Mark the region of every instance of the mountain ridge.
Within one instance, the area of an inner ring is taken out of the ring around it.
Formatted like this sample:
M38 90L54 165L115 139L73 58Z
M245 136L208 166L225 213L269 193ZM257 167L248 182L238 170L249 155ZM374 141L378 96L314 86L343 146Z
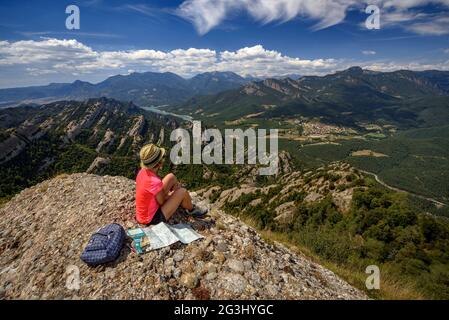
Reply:
M249 83L240 88L221 92L215 95L199 96L193 98L183 104L169 107L170 110L187 113L213 122L237 120L248 115L258 114L258 118L295 117L295 116L320 117L327 121L353 126L358 122L382 120L383 122L405 126L440 125L449 121L449 72L441 71L426 71L418 72L401 70L387 73L364 70L359 67L353 67L349 69L324 76L304 76L296 80L288 78L275 79L275 78ZM442 115L438 120L431 116L434 111ZM351 114L351 117L344 117L345 114Z
M212 94L224 90L235 88L250 81L232 72L210 72L199 74L189 79L183 78L175 73L167 72L162 73L154 72L134 73L127 75L115 75L95 84L89 82L78 80L71 83L54 83L44 86L38 86L0 89L0 104L17 105L24 101L29 102L38 99L42 99L46 102L57 100L81 100L89 98L97 98L103 96L125 101L132 101L139 104L164 104L178 102L198 94Z

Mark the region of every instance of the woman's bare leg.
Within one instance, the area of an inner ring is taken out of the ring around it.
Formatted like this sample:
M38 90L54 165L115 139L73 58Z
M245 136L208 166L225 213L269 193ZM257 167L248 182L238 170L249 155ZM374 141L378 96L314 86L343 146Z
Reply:
M165 195L167 196L172 189L178 184L178 181L176 177L173 173L169 173L162 179L163 187Z
M179 206L187 210L192 210L193 206L191 198L189 192L184 188L180 188L173 192L173 193L165 202L161 207L161 209L166 219L169 220L174 213L175 213Z

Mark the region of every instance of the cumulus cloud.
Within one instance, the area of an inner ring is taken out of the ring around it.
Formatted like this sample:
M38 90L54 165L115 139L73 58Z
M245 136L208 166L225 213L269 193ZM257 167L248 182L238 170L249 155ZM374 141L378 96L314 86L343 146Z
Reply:
M323 73L335 69L338 61L331 59L320 59L310 60L286 56L276 51L266 49L260 45L240 49L236 51L228 51L218 52L214 50L193 48L168 51L160 51L149 49L118 51L97 51L76 40L42 39L38 41L32 40L12 42L6 41L0 41L0 71L14 68L19 73L34 76L58 74L65 76L69 75L76 76L93 74L97 75L127 73L131 70L142 71L173 72L188 77L201 72L214 71L233 71L243 75L264 76L270 76L294 73Z
M296 58L282 55L281 53L273 50L267 50L260 45L243 48L233 52L225 51L220 53L217 63L217 70L228 70L243 74L258 76L265 76L284 75L293 73L304 74L314 74L325 73L336 68L339 62L334 59L316 59L312 60Z
M370 50L366 50L362 51L362 54L367 55L376 55L377 53L376 51Z
M255 20L264 24L272 22L286 22L298 17L315 20L316 24L311 29L318 30L333 26L344 21L347 11L354 9L363 9L370 4L378 5L381 10L382 26L398 25L404 27L411 32L428 35L429 34L436 35L447 34L443 30L447 24L443 21L436 21L429 15L421 15L417 9L427 5L439 5L446 9L449 7L449 0L318 0L201 0L186 0L179 7L177 11L179 15L192 23L200 34L205 34L231 17L236 13L243 12L247 13Z
M221 71L232 71L242 75L250 75L258 77L283 76L290 74L315 75L323 75L355 65L373 69L387 71L401 69L411 69L415 70L434 69L449 70L449 62L434 64L425 63L365 62L350 61L342 59L305 59L284 55L280 52L273 50L269 50L260 45L242 48L235 51L223 51L219 52L209 49L192 48L163 51L148 49L117 51L98 51L76 40L66 40L45 38L38 40L16 41L0 41L0 87L11 87L46 83L51 82L66 82L80 79L95 82L112 75L146 71L163 72L173 72L185 77L189 77L202 72ZM374 51L366 51L365 54L373 55Z
M76 40L43 39L45 40L39 41L30 40L13 42L3 41L0 42L0 66L7 65L22 64L22 65L45 62L50 60L54 62L63 61L70 59L75 59L78 61L88 61L96 58L98 54L87 46Z

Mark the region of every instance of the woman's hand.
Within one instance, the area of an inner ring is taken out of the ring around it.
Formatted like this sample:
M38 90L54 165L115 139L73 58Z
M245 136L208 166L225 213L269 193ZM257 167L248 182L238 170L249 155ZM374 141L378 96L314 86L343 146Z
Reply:
M169 194L174 192L182 187L182 185L178 182L176 182L173 187L170 193Z

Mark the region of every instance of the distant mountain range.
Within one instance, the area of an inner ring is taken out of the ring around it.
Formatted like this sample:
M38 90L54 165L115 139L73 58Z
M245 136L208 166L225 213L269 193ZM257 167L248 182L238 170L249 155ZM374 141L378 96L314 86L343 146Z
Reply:
M170 111L192 115L196 118L207 119L211 122L220 122L228 120L236 120L246 116L264 118L302 116L311 117L319 117L325 121L355 126L357 122L381 122L406 127L445 125L449 123L449 72L441 71L425 71L419 72L404 70L384 73L365 70L359 67L353 67L346 70L323 76L303 76L295 75L266 79L244 78L232 72L211 72L199 74L187 80L173 73L159 73L149 72L113 76L97 84L79 81L68 84L51 84L47 86L5 89L0 89L0 106L35 105L62 100L84 100L90 98L108 97L122 101L131 101L139 106L160 105L168 104Z
M443 125L449 123L449 72L437 71L429 71L417 72L406 70L386 73L364 70L358 67L355 67L323 77L317 76L305 76L295 80L290 78L268 79L249 83L237 89L228 90L214 95L194 97L182 105L174 106L168 108L177 112L192 114L200 118L206 118L210 121L234 120L250 115L256 115L261 118L270 118L282 116L305 116L320 117L325 120L352 125L359 121L383 121L387 123L395 123L402 126L424 126Z
M255 79L253 78L244 78L232 72L210 72L199 74L190 79L186 79L169 72L164 73L146 72L144 73L133 73L129 75L119 75L111 77L97 84L77 80L72 83L53 83L46 86L40 86L5 89L0 89L0 106L12 106L24 103L34 103L38 104L61 100L82 100L90 98L107 97L125 101L131 101L140 105L156 105L178 103L197 95L214 94L226 90L235 89Z

